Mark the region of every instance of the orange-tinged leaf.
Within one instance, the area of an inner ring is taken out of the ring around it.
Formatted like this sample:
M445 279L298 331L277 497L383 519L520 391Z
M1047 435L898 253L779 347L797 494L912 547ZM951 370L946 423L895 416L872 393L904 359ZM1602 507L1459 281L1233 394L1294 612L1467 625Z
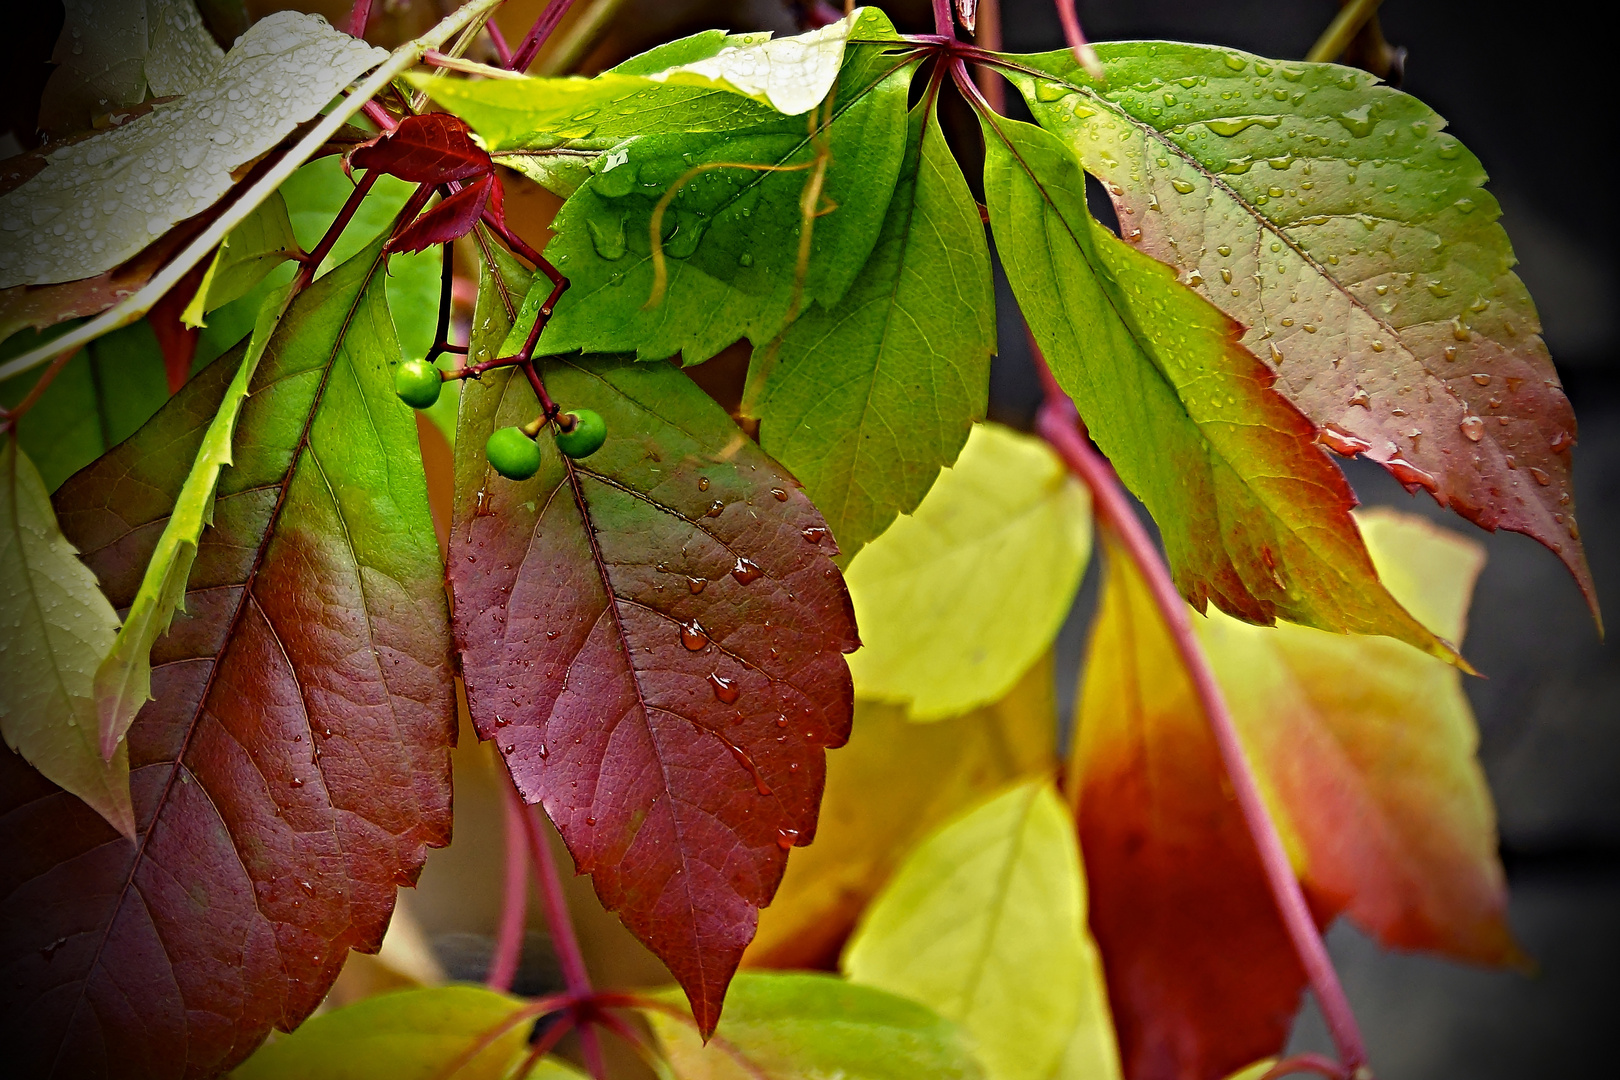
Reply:
M745 957L745 964L775 967L831 967L865 904L887 881L906 854L935 827L1006 782L1050 771L1055 761L1055 702L1051 655L1036 663L1000 702L960 716L930 723L909 722L905 707L858 700L849 744L828 757L826 784L815 843L795 851L772 905L761 912L757 936Z
M1111 549L1107 591L1091 645L1073 765L1082 847L1092 888L1092 924L1104 961L1129 1078L1215 1078L1281 1049L1304 978L1289 946L1191 684L1136 569ZM1392 639L1338 635L1291 625L1260 629L1216 613L1195 623L1229 702L1239 736L1320 923L1344 913L1389 947L1433 950L1480 963L1510 963L1521 959L1505 923L1505 892L1488 789L1474 755L1478 738L1456 668ZM1370 552L1393 596L1438 634L1460 641L1471 587L1484 559L1476 544L1414 518L1377 510L1360 517Z
M1256 850L1226 784L1217 750L1161 617L1135 568L1107 535L1107 581L1087 656L1070 782L1091 898L1090 925L1103 959L1125 1075L1132 1080L1215 1080L1282 1048L1305 981L1265 882Z
M1435 950L1478 963L1510 963L1521 959L1505 923L1506 889L1496 850L1495 812L1475 752L1479 736L1456 669L1387 638L1347 638L1293 626L1261 631L1217 614L1201 626L1202 636L1297 870L1325 911L1343 912L1389 947ZM1363 534L1386 583L1403 604L1449 640L1461 641L1471 588L1485 557L1472 540L1389 510L1362 514Z

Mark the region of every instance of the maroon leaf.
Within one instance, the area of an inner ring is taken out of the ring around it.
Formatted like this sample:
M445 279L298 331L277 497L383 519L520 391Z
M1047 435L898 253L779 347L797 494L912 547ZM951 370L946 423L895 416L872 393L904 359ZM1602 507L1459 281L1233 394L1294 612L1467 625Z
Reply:
M130 843L10 753L0 753L0 1038L15 1076L213 1077L243 1060L274 1026L290 1030L319 1004L351 948L375 951L390 918L396 886L413 882L428 847L449 837L449 749L454 733L445 602L412 416L393 396L391 368L399 354L385 306L380 242L317 282L290 309L258 366L237 430L234 466L221 473L213 527L205 532L188 583L185 612L153 650L153 694L128 734L138 840ZM194 454L243 355L239 347L193 379L141 431L65 484L56 499L60 522L117 607L129 605Z
M200 328L185 325L180 317L200 286L213 259L203 259L155 303L149 312L148 319L163 356L169 393L176 393L188 379L200 336Z
M409 182L439 184L492 173L493 166L488 154L474 143L465 122L446 114L432 113L406 117L396 130L353 152L349 161L354 168L379 170Z
M486 205L497 209L499 202L491 196L500 189L494 173L489 173L454 192L405 227L388 245L391 252L412 253L421 251L433 245L447 243L467 234L478 221Z
M824 779L824 752L848 737L854 694L844 654L857 646L852 609L823 520L790 476L743 435L720 407L674 367L615 359L551 361L542 374L562 407L589 407L605 417L609 434L604 448L577 463L561 456L542 432L543 465L535 478L517 484L478 467L462 469L450 550L453 620L472 715L480 737L494 738L526 800L543 804L605 904L664 961L685 989L702 1030L713 1031L731 977L785 868L789 848L812 840ZM539 408L524 378L505 368L466 388L458 440L480 446L492 427L529 421ZM506 319L485 287L473 325L502 330ZM475 363L502 342L494 333L476 343Z

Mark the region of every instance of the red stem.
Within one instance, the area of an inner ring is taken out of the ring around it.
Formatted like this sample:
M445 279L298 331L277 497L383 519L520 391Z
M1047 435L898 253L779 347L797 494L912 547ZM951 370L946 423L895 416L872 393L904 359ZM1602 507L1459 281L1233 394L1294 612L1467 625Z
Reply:
M948 39L955 40L955 31L954 14L952 0L932 0L936 33Z
M348 25L348 33L357 38L363 38L370 16L372 4L372 0L354 0Z
M509 784L511 798L517 800L540 890L541 900L553 944L569 995L574 1001L583 1002L592 996L591 984L571 918L560 876L536 808L523 802L514 782ZM593 1076L605 1080L605 1065L595 1031L586 1022L588 1015L581 1015L579 1034L582 1052Z
M546 41L572 5L575 0L552 0L522 40L513 54L509 69L517 71L526 71Z
M1077 0L1053 0L1064 31L1065 37L1076 60L1082 69L1095 78L1102 79L1102 70L1100 62L1094 50L1087 40L1079 22L1076 6Z
M1032 337L1030 342L1047 394L1037 416L1036 428L1091 491L1098 518L1111 528L1149 587L1202 706L1246 824L1257 849L1270 890L1348 1075L1360 1078L1367 1058L1361 1034L1275 825L1268 812L1218 682L1194 632L1186 604L1174 585L1168 566L1138 518L1109 462L1085 438L1073 403L1055 381Z
M1313 1053L1304 1053L1283 1058L1275 1063L1259 1080L1278 1080L1282 1077L1303 1072L1310 1072L1334 1080L1348 1080L1344 1066L1319 1054Z
M491 18L485 24L485 29L489 34L499 62L504 67L510 69L512 65L513 53L495 21Z
M526 829L522 819L523 811L515 790L507 785L509 797L505 799L505 873L502 906L494 953L486 981L493 990L510 991L520 962L527 913L529 860L527 853Z

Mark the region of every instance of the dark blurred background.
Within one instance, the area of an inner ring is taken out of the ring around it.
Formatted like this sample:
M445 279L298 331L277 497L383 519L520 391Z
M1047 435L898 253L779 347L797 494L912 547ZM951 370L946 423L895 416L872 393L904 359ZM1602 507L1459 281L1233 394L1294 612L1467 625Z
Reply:
M1441 510L1426 496L1410 497L1378 468L1352 462L1349 475L1363 501L1421 513L1484 541L1490 558L1477 590L1465 652L1486 677L1467 684L1480 726L1480 755L1497 801L1514 928L1540 967L1535 976L1473 969L1426 957L1385 954L1348 926L1334 928L1329 940L1368 1039L1376 1073L1385 1080L1480 1080L1528 1076L1615 1075L1614 1054L1601 1045L1614 1014L1620 957L1620 654L1601 642L1572 581L1551 555L1521 535L1486 535ZM1385 39L1405 52L1401 84L1450 119L1450 129L1482 158L1581 428L1575 460L1577 504L1603 607L1620 621L1620 348L1616 348L1616 171L1606 103L1613 99L1612 47L1592 5L1505 6L1458 0L1387 0L1379 16ZM457 845L435 855L409 904L442 966L459 977L482 978L498 896L499 807L478 756L457 755ZM1092 39L1163 38L1229 45L1277 58L1301 58L1338 9L1338 0L1079 0L1080 17ZM669 37L709 27L795 31L796 8L779 0L629 0L609 30L585 54L584 71L596 70ZM0 158L37 144L34 119L61 17L61 3L32 0L10 11L0 70ZM593 968L606 984L663 981L656 964L594 902L587 880L570 882ZM1027 429L1040 394L1005 281L999 283L1001 353L992 370L991 415ZM1002 0L1003 41L1011 52L1056 49L1063 41L1051 0ZM379 0L370 38L389 45L430 25L452 0ZM1096 589L1093 572L1060 639L1062 687L1070 702ZM283 7L320 12L341 26L352 0L247 0L250 17ZM518 988L535 993L556 976L537 936ZM520 37L545 0L510 0L499 19L510 39ZM904 30L931 30L926 1L884 4ZM1295 1048L1328 1048L1325 1030L1308 1006L1296 1029ZM953 131L966 159L978 154L975 130L961 122Z

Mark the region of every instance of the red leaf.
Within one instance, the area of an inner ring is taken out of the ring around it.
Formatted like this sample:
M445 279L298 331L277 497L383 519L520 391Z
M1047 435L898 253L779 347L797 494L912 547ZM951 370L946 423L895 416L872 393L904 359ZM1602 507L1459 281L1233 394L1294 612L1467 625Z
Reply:
M1216 1080L1283 1048L1306 981L1266 884L1255 846L1226 789L1223 767L1203 714L1194 707L1191 686L1151 597L1128 558L1110 549L1106 593L1091 635L1072 776L1090 899L1090 924L1103 958L1125 1074L1131 1080Z
M431 113L406 117L396 130L353 152L349 161L354 168L377 169L409 182L439 184L492 173L493 166L488 154L473 142L467 124L449 114Z
M824 749L844 744L849 730L854 694L843 654L857 647L851 606L824 522L792 479L745 437L719 407L674 367L617 360L550 362L543 373L549 391L565 407L591 407L608 421L608 441L596 454L576 463L562 457L542 432L544 464L533 480L512 483L480 468L461 473L449 561L455 631L472 715L480 737L494 738L526 800L543 804L605 904L664 961L687 992L702 1031L713 1031L728 983L785 868L788 849L813 839L824 777ZM507 369L466 387L460 438L481 442L493 426L526 422L539 412L533 392ZM488 326L488 288L473 325ZM473 361L501 342L486 338Z
M212 260L205 257L154 304L149 313L148 320L163 355L168 388L171 395L179 391L188 379L200 336L200 328L185 326L180 317L199 288Z
M468 233L478 221L486 205L495 206L491 195L500 189L494 173L489 173L454 192L412 222L389 242L390 252L415 253L434 245L450 242Z
M397 347L388 331L379 243L312 285L288 312L259 365L238 424L234 466L221 475L213 527L205 532L188 583L185 610L153 652L154 699L141 711L128 737L139 841L132 844L8 753L0 753L0 969L0 1042L18 1075L165 1077L218 1075L246 1057L274 1025L289 1031L318 1005L351 948L375 950L390 919L396 886L414 881L426 848L449 840L449 750L454 731L445 604L412 418L391 392ZM56 499L59 520L118 608L129 604L199 443L243 354L238 348L192 380L141 431L64 485Z

